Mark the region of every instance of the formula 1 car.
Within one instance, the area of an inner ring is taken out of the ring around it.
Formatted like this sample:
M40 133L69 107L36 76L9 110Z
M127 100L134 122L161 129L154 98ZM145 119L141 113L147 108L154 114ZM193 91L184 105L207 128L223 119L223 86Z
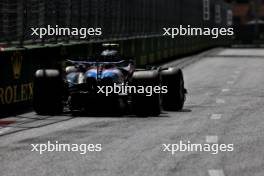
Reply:
M111 49L107 49L102 52L100 56L83 60L68 60L68 65L63 71L55 69L41 69L36 71L34 77L34 86L33 107L37 114L57 114L63 112L64 107L68 107L72 113L81 111L88 112L95 112L121 116L127 113L139 116L156 116L160 115L162 109L167 110L181 110L184 106L186 90L184 84L183 74L181 70L173 67L169 68L161 68L157 67L147 68L136 68L133 60L129 59L120 59L117 50ZM140 91L135 90L140 87ZM118 92L113 90L118 88Z

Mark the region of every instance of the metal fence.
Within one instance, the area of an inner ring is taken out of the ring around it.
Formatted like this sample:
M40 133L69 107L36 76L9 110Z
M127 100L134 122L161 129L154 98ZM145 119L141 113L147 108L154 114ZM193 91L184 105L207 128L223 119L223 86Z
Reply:
M97 27L102 28L103 36L91 36L83 40L90 41L105 39L104 40L114 39L133 38L148 36L162 35L162 27L171 27L180 24L196 24L199 26L203 25L202 16L202 0L171 0L0 0L0 44L15 45L21 45L41 43L40 44L63 42L76 41L82 40L78 37L74 36L46 36L42 39L31 35L32 31L31 28L46 27L47 25L63 27L75 27L79 28L83 27L88 28L90 27L95 28ZM213 2L218 0L210 0ZM198 16L196 12L199 12Z
M0 42L2 43L22 45L26 43L44 43L74 40L79 40L79 38L74 36L62 37L58 36L48 37L42 39L31 37L31 27L44 27L48 25L54 26L57 25L60 27L87 27L85 28L94 27L92 28L99 27L103 29L103 36L101 36L86 38L86 40L97 39L119 38L151 35L160 33L160 27L168 22L164 17L164 13L168 13L173 12L173 0L167 0L163 1L157 0L87 0L8 0L0 0Z

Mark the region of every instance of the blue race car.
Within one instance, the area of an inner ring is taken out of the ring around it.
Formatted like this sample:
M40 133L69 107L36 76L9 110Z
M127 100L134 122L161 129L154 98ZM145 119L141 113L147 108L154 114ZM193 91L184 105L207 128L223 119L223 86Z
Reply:
M181 70L176 68L160 68L154 67L146 69L138 68L137 69L132 59L122 59L118 54L117 50L111 47L103 51L99 56L82 60L68 60L68 65L64 70L48 69L43 69L37 70L34 76L34 91L33 106L37 114L55 114L62 113L64 109L68 109L72 112L90 112L102 114L113 115L134 114L138 116L156 116L160 115L162 109L167 110L181 110L184 106L186 90L184 84L183 74Z

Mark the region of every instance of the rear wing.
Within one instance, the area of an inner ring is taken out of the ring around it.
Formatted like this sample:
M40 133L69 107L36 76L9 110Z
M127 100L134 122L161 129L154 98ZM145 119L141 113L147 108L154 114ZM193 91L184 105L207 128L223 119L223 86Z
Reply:
M75 65L85 64L86 65L91 64L89 65L100 64L98 65L105 64L121 64L127 62L126 60L123 60L115 62L107 62L93 61L79 61L71 60L67 60L67 62L68 62Z

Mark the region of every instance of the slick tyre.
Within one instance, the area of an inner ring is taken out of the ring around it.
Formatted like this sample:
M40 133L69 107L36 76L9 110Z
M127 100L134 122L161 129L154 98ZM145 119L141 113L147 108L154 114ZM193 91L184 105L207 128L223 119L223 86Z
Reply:
M64 89L62 77L59 71L55 70L47 69L37 70L34 76L33 101L33 107L36 113L42 115L52 115L62 113L63 109L63 87Z
M186 90L184 86L184 81L183 74L181 69L173 68L168 68L167 70L163 70L161 73L162 81L162 85L167 87L168 92L165 94L163 94L162 101L162 105L164 110L171 111L177 111L182 110L183 106L184 106Z
M110 115L112 117L120 117L125 114L125 102L122 97L115 96L113 95L112 97L108 97L108 99L104 102L109 102L106 105L106 109L105 109L108 115Z
M160 94L155 94L152 90L151 95L147 91L147 87L152 88L156 86L160 86L160 79L159 72L155 70L152 70L148 71L139 71L134 73L132 77L131 85L136 87L139 88L139 86L144 87L145 91L145 93L133 93L131 97L132 103L131 101L132 107L132 112L136 115L142 117L153 116L157 116L161 114Z

